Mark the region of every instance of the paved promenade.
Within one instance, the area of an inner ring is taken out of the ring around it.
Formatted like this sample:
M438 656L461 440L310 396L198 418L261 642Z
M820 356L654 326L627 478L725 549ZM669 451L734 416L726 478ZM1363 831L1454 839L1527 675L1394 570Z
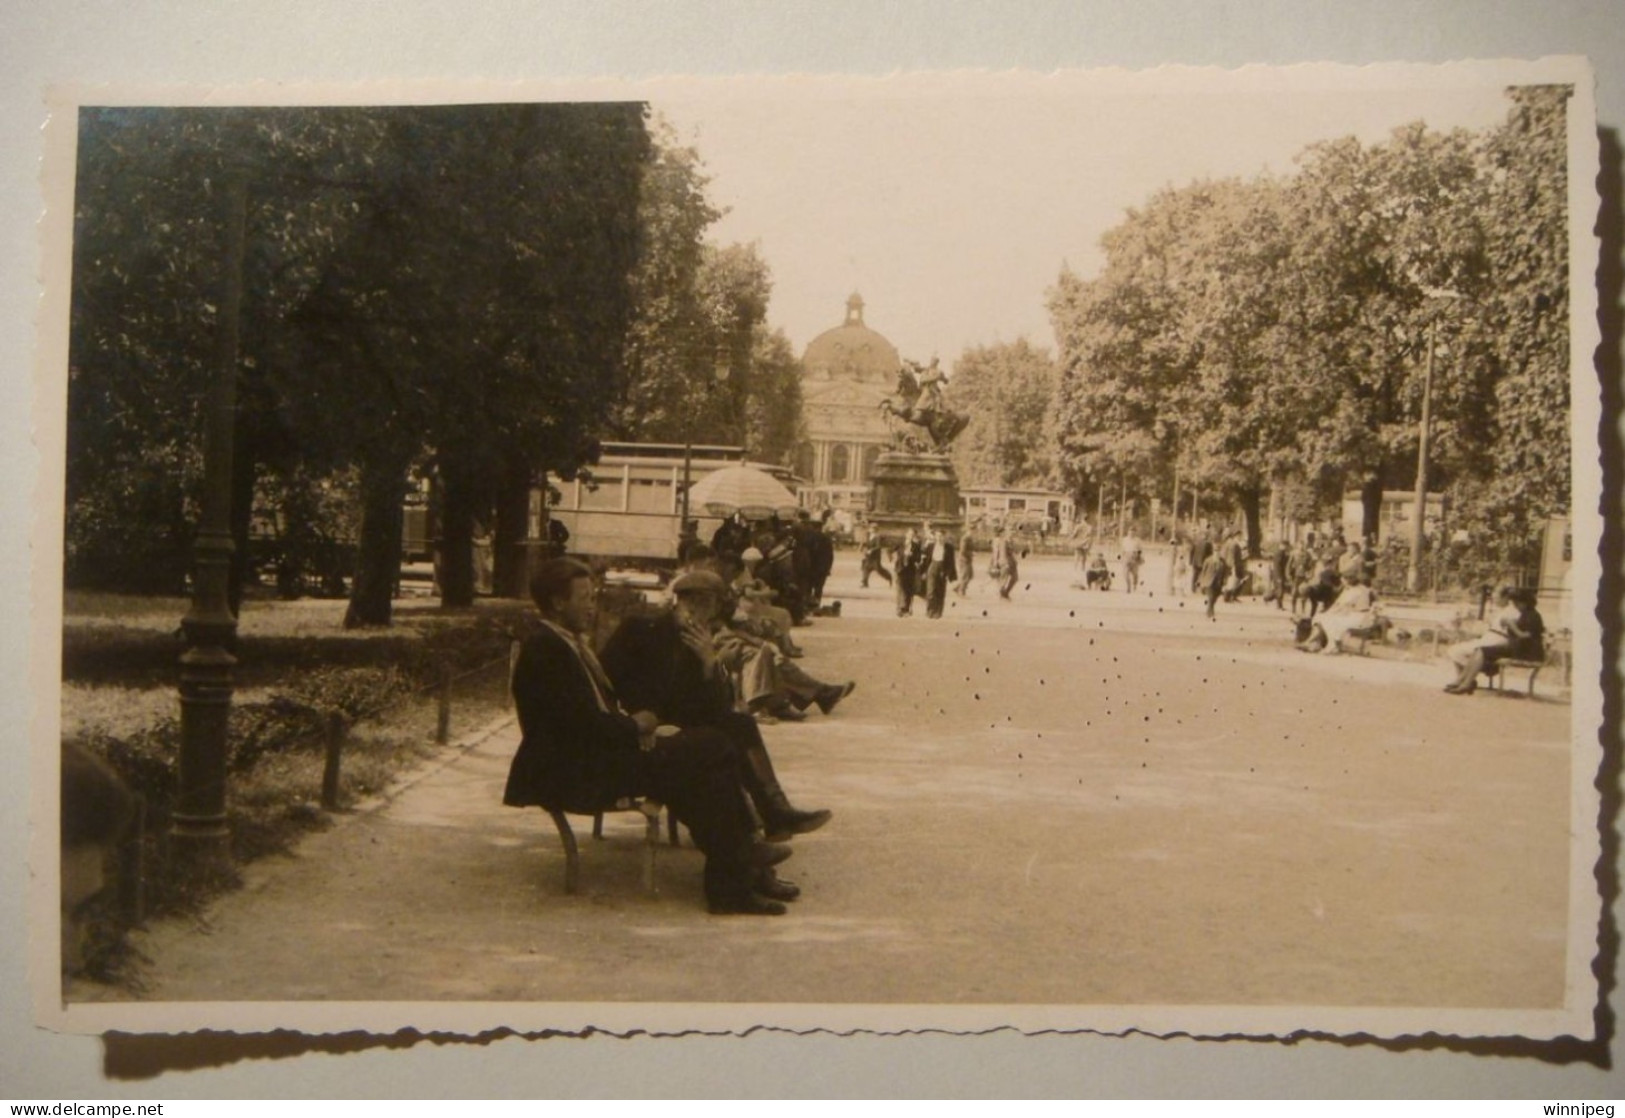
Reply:
M801 632L810 671L859 686L834 715L766 731L784 783L800 806L834 808L833 824L799 840L785 870L806 892L785 918L709 918L700 899L700 857L690 848L660 850L656 896L641 891L640 817L610 817L604 843L583 836L583 895L565 896L560 846L542 813L503 808L499 795L518 732L510 723L422 774L399 795L250 870L248 887L217 902L203 921L162 923L142 938L153 1000L419 1000L877 1002L1461 1006L1555 1006L1563 997L1570 772L1569 709L1564 701L1445 696L1438 664L1295 653L1284 616L1258 603L1227 607L1210 623L1195 599L1168 599L1155 576L1142 596L1077 592L1065 560L1033 561L1013 603L1000 602L982 581L940 621L894 618L886 590L857 590L853 553L843 552L831 588L845 612Z

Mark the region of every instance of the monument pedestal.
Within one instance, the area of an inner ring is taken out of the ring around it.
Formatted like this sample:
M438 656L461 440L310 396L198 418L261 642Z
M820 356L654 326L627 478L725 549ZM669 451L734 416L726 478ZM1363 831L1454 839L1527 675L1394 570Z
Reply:
M963 526L957 476L949 456L935 453L911 453L895 451L881 454L877 459L872 473L868 520L871 530L889 540L900 539L910 526L919 531L923 522L928 521L951 536L957 536Z

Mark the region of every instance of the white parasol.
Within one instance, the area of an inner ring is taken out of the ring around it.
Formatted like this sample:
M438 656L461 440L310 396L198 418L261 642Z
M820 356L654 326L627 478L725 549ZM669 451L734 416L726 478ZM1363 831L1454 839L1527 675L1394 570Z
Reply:
M708 474L693 484L689 493L690 508L703 508L710 516L726 516L741 511L751 519L771 517L777 509L795 507L797 503L795 495L770 475L758 469L747 466L729 466Z

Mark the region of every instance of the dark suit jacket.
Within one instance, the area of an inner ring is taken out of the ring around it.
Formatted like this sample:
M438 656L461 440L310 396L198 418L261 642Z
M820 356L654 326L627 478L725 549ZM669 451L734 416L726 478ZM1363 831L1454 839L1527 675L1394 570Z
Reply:
M573 650L553 630L543 627L523 644L515 669L513 691L523 737L511 765L503 802L511 806L539 805L547 809L589 814L613 804L617 799L634 794L639 743L637 726L631 717L616 711L600 711L589 674Z
M679 625L670 610L651 616L632 616L623 621L607 642L600 660L626 706L633 710L652 710L663 723L685 727L718 724L732 709L732 688L725 674L706 675L697 656L682 641Z
M945 538L943 542L944 556L942 563L943 574L946 581L953 582L958 578L957 563L957 548L954 542ZM931 565L932 545L928 542L921 547L920 564L920 578L922 582Z

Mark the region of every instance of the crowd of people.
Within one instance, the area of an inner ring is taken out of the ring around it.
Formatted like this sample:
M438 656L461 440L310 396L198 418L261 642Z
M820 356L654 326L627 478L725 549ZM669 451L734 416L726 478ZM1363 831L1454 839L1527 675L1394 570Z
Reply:
M960 598L966 597L975 576L976 541L971 531L963 531L956 540L928 519L917 532L911 525L888 549L878 533L870 533L860 546L860 586L867 589L871 576L880 575L894 591L897 617L912 616L916 597L924 600L927 619L942 618L949 588ZM1009 600L1019 576L1019 550L1012 542L1004 526L996 527L991 542L987 575L1002 599ZM884 565L887 558L893 563L890 570Z

